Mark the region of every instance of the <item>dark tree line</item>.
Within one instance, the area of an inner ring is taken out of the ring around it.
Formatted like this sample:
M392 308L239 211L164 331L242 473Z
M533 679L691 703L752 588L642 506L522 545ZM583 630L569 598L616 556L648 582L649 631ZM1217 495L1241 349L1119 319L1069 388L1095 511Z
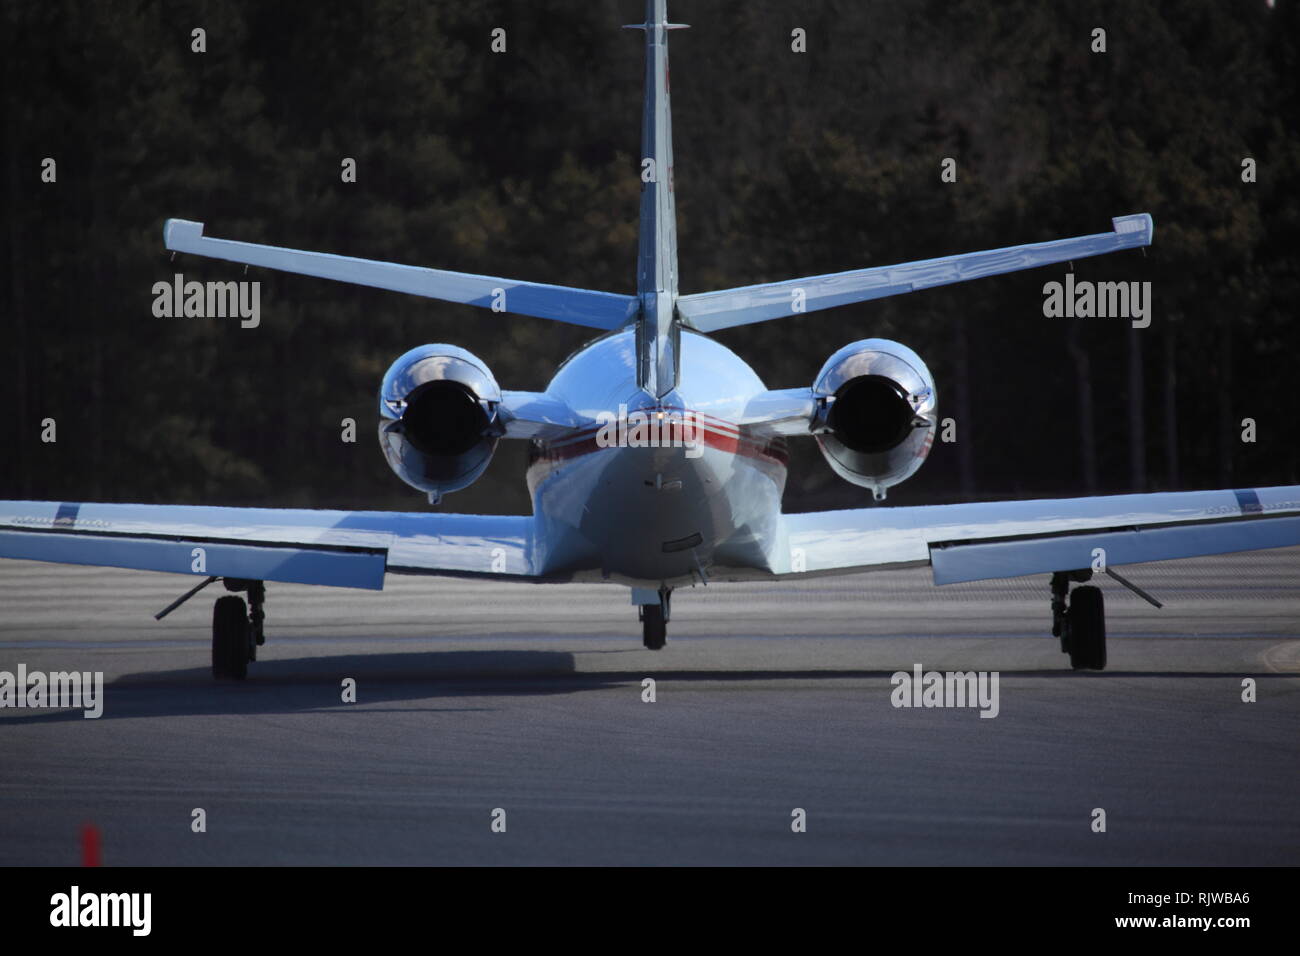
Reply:
M261 271L262 326L243 330L235 319L155 319L151 288L158 279L242 279L241 267L163 252L165 218L199 219L216 236L618 291L634 288L642 58L637 0L599 2L111 3L4 3L6 174L0 496L419 509L421 500L387 471L373 436L376 386L391 359L421 341L460 343L486 359L505 388L543 389L556 364L590 336L585 329ZM671 36L682 286L684 293L1103 231L1113 215L1150 211L1157 225L1152 249L1074 263L1078 280L1153 282L1153 323L1138 331L1122 320L1044 318L1042 285L1067 271L1054 267L721 333L773 388L805 384L839 345L874 334L904 340L929 362L958 433L890 501L908 503L1010 495L1064 495L1300 481L1300 403L1296 398L1300 142L1300 17L1292 0L1144 2L674 2L670 14L693 28ZM523 448L505 443L484 479L447 502L455 510L527 511ZM786 507L799 510L862 504L868 493L840 482L806 442L794 454ZM940 182L942 158L956 159L957 183ZM342 419L358 421L357 443L340 441ZM507 52L490 52L492 28L506 29ZM340 181L342 158L356 159L357 182ZM807 53L791 52L792 28L806 30ZM43 158L57 160L57 182L41 182ZM41 441L43 419L57 421L57 443ZM1242 159L1256 160L1257 182L1242 182ZM206 53L192 52L192 29L206 30ZM1092 52L1094 27L1106 29L1106 53ZM1242 418L1255 420L1257 441L1242 442Z

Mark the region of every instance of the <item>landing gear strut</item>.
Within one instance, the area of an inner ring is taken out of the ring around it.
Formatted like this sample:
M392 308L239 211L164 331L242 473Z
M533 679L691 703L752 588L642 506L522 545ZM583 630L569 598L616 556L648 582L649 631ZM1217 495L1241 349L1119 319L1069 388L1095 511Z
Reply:
M249 660L255 660L255 647L263 645L265 641L264 627L265 615L264 609L265 595L265 584L261 581L236 581L232 579L226 579L225 585L228 590L246 590L248 594L249 618L254 648L253 654Z
M1061 650L1069 655L1072 669L1104 670L1106 663L1106 642L1103 594L1098 587L1090 585L1075 588L1071 594L1069 588L1070 581L1081 582L1091 580L1092 570L1086 569L1054 573L1051 580L1053 621L1052 634L1060 638Z
M659 603L639 605L639 617L643 625L643 644L647 649L656 650L662 649L666 643L666 625L670 618L671 588L661 587L658 592Z
M248 662L256 660L256 648L265 643L264 624L265 585L263 581L237 578L221 578L227 590L233 592L247 592L248 600L231 595L220 598L215 602L213 613L212 652L212 670L214 678L241 680L246 677ZM156 619L161 620L204 588L220 578L210 576L155 615Z

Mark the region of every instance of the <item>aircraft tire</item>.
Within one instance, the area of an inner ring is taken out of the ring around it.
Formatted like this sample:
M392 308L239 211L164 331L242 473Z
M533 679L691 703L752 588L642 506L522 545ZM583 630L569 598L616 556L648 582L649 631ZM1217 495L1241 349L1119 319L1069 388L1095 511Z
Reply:
M212 672L215 679L243 680L246 676L250 652L251 628L244 599L233 595L220 597L215 603L213 611L212 652Z
M662 605L646 605L642 607L643 643L647 649L656 650L662 649L666 642L666 624Z
M1088 669L1095 670L1104 670L1106 665L1106 639L1104 613L1104 599L1101 589L1095 586L1083 586L1075 589L1070 596L1069 619L1069 644L1068 649L1071 665L1076 670Z

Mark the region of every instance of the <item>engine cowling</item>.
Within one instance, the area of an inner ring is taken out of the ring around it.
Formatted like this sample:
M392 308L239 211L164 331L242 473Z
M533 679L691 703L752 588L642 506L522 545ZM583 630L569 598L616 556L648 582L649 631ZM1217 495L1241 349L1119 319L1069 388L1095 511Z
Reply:
M426 493L434 504L445 494L468 487L484 472L492 457L498 440L497 411L502 392L486 364L465 349L443 343L416 347L398 358L385 374L379 396L379 439L388 464L404 482Z
M817 376L812 390L818 398L818 410L813 429L825 459L836 473L855 485L871 489L876 500L883 500L887 489L914 474L930 452L936 426L937 398L931 373L914 351L896 342L872 338L847 345L829 358Z

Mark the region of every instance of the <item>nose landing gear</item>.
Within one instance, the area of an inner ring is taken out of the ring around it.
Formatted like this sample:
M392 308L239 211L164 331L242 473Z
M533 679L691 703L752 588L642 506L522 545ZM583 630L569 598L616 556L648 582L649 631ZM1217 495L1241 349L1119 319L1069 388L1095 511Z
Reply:
M652 650L660 650L666 645L666 626L670 618L670 609L672 588L662 587L656 592L640 589L633 589L633 601L639 606L639 618L643 626L643 643L646 648ZM644 604L638 599L640 596L648 599Z

